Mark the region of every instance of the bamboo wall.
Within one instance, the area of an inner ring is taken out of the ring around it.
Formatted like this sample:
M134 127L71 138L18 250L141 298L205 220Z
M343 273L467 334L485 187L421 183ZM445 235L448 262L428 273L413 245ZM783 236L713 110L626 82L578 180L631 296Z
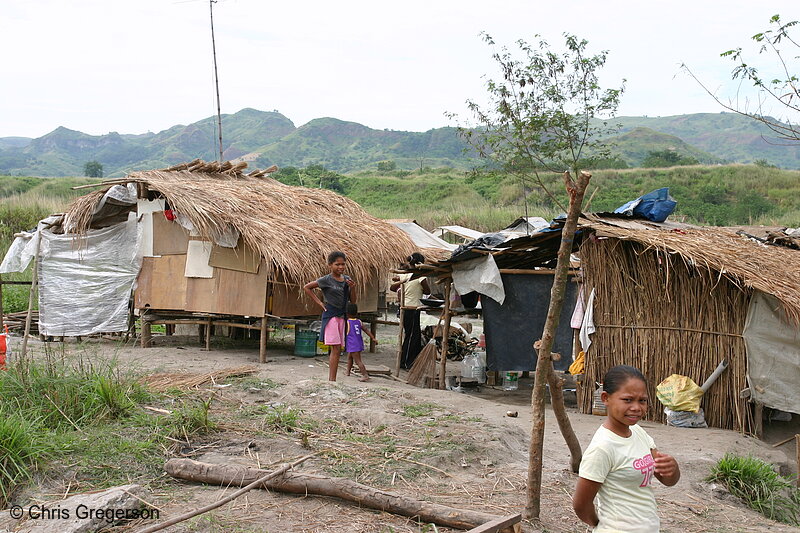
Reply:
M618 364L626 364L639 368L647 378L651 403L647 419L664 422L663 406L656 400L655 385L673 373L689 376L700 386L724 358L731 364L704 397L701 403L709 426L750 433L753 425L751 412L746 401L739 398L739 392L746 387L746 351L742 336L751 292L740 288L718 273L695 267L677 254L668 254L638 243L611 238L590 238L580 247L586 298L595 288L594 321L597 329L587 355L585 384L600 382L607 369ZM591 386L585 386L579 399L582 412L591 412Z

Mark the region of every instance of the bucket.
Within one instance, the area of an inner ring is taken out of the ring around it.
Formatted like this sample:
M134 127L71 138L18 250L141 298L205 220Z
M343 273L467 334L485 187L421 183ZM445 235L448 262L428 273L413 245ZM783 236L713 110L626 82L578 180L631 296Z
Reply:
M317 345L319 334L316 332L308 330L295 329L295 340L294 355L305 357L313 357L316 355Z
M316 354L319 355L328 355L330 351L330 346L326 345L321 341L317 340L316 345Z

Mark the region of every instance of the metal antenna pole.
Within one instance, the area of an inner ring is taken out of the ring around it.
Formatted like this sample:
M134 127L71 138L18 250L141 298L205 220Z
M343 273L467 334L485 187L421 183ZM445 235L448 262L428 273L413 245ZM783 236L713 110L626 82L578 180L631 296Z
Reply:
M223 160L223 152L222 127L220 105L219 85L216 53L213 18L213 5L218 0L210 0L210 15L211 25L212 47L216 91L217 113L218 122L219 160L220 164Z

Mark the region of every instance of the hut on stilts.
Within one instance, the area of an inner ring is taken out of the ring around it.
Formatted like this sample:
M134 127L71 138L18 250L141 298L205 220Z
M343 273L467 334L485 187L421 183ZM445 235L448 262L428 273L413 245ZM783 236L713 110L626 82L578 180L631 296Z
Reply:
M278 167L245 173L247 163L208 163L198 160L164 169L134 172L122 178L103 181L98 190L77 199L63 216L53 217L39 230L47 244L37 258L45 268L40 271L40 331L46 335L73 336L125 330L127 320L110 320L109 314L127 314L129 296L136 281L132 308L142 319L142 344L149 345L151 324L194 323L205 327L205 341L209 346L212 326L221 325L261 332L260 361L265 361L269 321L320 314L302 294L302 285L329 272L325 259L330 251L340 250L348 254L347 273L356 281L361 311L376 311L378 291L389 270L415 249L404 232L366 213L358 204L329 190L288 186L269 177ZM57 239L72 241L58 263L48 255ZM92 263L95 249L112 249L102 263ZM59 306L58 300L47 295L55 294L70 294L70 306ZM111 310L98 305L100 299L120 300ZM99 237L118 227L128 228L112 238ZM97 292L113 280L120 280L110 293ZM123 263L126 271L124 278L118 274ZM83 317L76 326L75 316Z

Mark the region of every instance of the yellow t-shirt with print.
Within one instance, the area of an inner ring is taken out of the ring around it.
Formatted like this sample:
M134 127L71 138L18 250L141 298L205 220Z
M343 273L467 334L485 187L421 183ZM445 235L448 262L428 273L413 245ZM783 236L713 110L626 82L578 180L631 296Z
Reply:
M630 437L622 437L602 426L598 429L583 456L579 471L579 476L602 484L596 498L596 505L599 521L598 525L593 529L593 533L658 533L660 525L653 490L651 484L655 467L651 451L655 446L653 439L637 424L630 427L632 433Z

